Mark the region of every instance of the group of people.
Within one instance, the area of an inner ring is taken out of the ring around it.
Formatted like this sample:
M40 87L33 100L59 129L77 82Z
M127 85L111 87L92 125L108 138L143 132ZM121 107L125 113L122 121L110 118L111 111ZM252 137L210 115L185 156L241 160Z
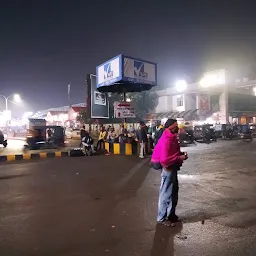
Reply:
M120 127L120 131L116 131L113 126L108 126L107 129L103 126L100 127L100 129L96 146L96 148L94 148L94 140L86 130L84 125L80 131L80 133L81 141L80 146L90 147L93 153L95 153L95 150L103 150L105 147L105 142L107 142L111 144L116 143L126 143L130 137L130 133L125 129L123 125Z
M107 141L111 146L115 143L132 143L135 141L140 143L140 152L139 157L144 158L146 154L146 150L148 142L150 142L151 138L149 138L149 134L154 134L154 138L151 148L156 144L158 140L161 136L163 132L163 126L158 121L156 126L151 129L146 126L145 122L140 122L139 128L135 130L134 126L130 125L127 129L124 125L120 125L120 128L116 130L114 127L109 125L106 129L105 126L101 126L98 134L98 138L95 150L101 150L105 148L104 145ZM89 134L85 129L85 126L83 126L80 132L81 138L81 146L83 142L87 144L90 142L90 146L94 149L94 142L92 138Z

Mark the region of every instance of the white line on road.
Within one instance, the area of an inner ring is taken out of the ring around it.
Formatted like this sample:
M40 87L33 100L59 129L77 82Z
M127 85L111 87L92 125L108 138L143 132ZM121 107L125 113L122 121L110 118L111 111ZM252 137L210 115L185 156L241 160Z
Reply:
M120 188L129 181L138 170L148 161L148 159L144 159L132 168L129 170L128 175L121 179L121 181L116 184L115 187L116 189Z
M210 189L208 185L204 185L197 183L196 184L201 187L201 190L209 194L214 194L220 197L224 198L227 197L222 194L211 189Z

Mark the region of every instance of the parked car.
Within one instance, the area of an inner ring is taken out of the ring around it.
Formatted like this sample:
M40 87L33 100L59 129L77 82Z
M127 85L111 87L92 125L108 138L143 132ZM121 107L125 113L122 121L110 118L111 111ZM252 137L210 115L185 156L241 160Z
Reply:
M80 137L80 129L78 129L66 128L65 133L66 138L69 139L79 139Z

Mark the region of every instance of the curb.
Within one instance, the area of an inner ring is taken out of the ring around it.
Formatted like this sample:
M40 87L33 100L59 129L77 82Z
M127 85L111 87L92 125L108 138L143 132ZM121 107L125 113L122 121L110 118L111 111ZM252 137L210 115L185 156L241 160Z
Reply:
M29 160L41 159L50 158L67 157L70 155L69 151L58 151L56 152L46 152L36 153L18 154L0 155L0 162L12 161Z

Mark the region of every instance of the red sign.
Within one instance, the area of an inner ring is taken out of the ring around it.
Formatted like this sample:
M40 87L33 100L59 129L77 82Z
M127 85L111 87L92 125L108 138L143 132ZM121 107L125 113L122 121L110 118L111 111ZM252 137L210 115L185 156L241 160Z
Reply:
M198 108L199 110L208 111L211 109L210 106L210 99L209 95L199 95L198 98Z

